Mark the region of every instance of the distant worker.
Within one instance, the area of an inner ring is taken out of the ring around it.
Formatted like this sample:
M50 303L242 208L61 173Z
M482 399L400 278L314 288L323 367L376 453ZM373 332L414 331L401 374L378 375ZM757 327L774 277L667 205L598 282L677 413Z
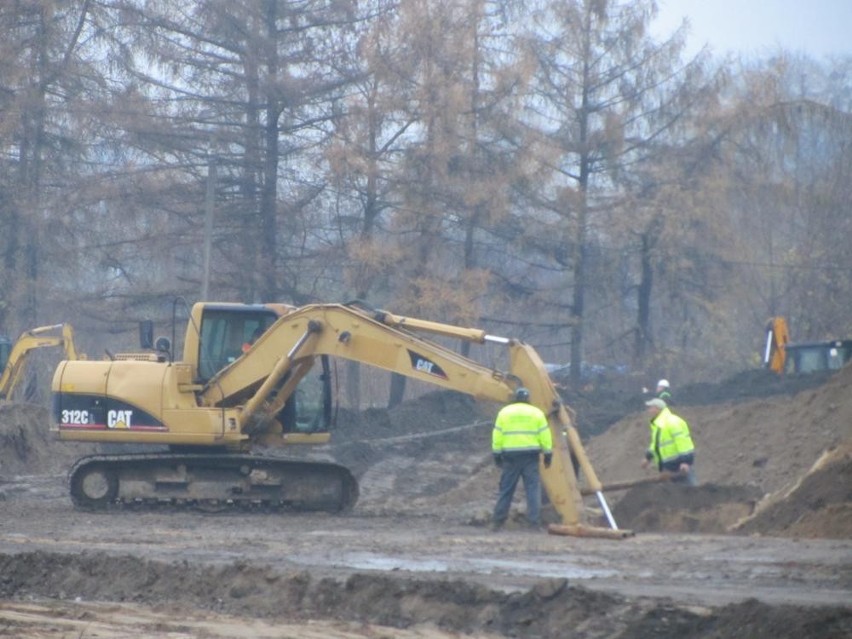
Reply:
M530 395L528 389L519 386L514 393L514 402L501 409L496 418L492 434L492 451L495 464L502 469L497 500L492 517L492 529L499 530L506 521L518 481L522 478L526 495L527 510L526 515L529 525L537 530L540 526L541 494L541 484L538 459L542 455L545 468L549 468L552 460L552 438L546 415L538 408L529 403Z
M653 463L660 472L668 472L673 474L672 481L693 486L698 485L694 469L695 448L687 422L672 412L663 399L655 398L646 402L650 419L650 442L641 467L646 468Z
M670 406L674 404L671 390L670 383L666 378L658 380L654 396L655 397L664 401ZM643 387L643 394L649 394L649 389Z
M656 389L656 397L665 401L667 405L671 406L673 404L672 399L672 395L669 381L664 378L658 381Z

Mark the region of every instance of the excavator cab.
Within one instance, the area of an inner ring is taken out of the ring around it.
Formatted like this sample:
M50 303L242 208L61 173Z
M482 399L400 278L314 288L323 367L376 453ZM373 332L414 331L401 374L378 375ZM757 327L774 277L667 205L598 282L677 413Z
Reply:
M830 341L801 343L797 344L789 344L786 349L787 356L785 372L788 374L809 373L825 371L837 371L852 359L852 340L832 340Z
M196 355L197 367L197 382L204 385L250 350L263 335L288 309L272 305L205 305L202 311ZM302 378L293 393L275 416L284 433L303 434L327 433L330 429L333 415L330 363L327 355L315 358L313 370ZM305 441L314 444L314 439Z
M795 343L791 342L786 320L782 317L773 317L768 321L766 329L766 341L764 357L764 366L775 373L782 374L796 374L838 370L852 359L852 340L836 340Z
M273 311L264 307L249 306L242 308L209 308L203 313L200 331L199 349L197 354L198 368L198 380L203 383L208 381L220 371L246 352L267 328L278 319L278 315Z

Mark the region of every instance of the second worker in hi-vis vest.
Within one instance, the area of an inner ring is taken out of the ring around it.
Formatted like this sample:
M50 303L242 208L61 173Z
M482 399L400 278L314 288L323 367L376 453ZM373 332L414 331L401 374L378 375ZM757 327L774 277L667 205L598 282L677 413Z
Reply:
M672 481L696 487L698 482L694 471L695 449L687 422L671 411L664 400L656 398L646 402L650 419L650 440L642 466L646 468L652 464L661 472L672 472Z

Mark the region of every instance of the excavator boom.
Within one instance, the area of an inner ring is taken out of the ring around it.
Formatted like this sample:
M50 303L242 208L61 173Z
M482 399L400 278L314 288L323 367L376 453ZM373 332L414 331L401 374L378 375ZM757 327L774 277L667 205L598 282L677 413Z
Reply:
M766 342L764 352L764 366L775 373L783 373L785 369L786 357L786 349L790 340L788 327L785 318L780 316L776 316L768 320L766 328Z
M24 332L15 342L5 346L9 353L4 353L2 372L0 372L0 399L8 399L12 397L15 390L25 376L29 355L34 350L39 348L60 346L64 348L65 358L69 360L76 360L82 357L75 346L73 327L69 324L57 324L34 328Z

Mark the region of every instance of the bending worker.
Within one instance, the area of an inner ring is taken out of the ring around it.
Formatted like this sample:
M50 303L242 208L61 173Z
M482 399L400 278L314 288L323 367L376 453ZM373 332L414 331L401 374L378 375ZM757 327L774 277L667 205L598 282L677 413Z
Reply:
M650 442L642 465L645 469L652 463L662 472L669 472L673 474L672 481L694 486L698 485L694 469L694 458L695 450L688 425L685 420L671 412L665 401L656 397L646 402L650 419Z
M527 519L530 526L536 529L540 528L541 492L541 483L539 471L539 455L543 456L544 467L549 467L552 460L552 438L546 415L537 407L529 403L530 395L528 389L520 387L515 390L514 402L501 409L497 416L492 433L492 452L496 465L502 469L498 498L493 512L492 527L496 531L505 523L519 479L523 479L527 505Z

